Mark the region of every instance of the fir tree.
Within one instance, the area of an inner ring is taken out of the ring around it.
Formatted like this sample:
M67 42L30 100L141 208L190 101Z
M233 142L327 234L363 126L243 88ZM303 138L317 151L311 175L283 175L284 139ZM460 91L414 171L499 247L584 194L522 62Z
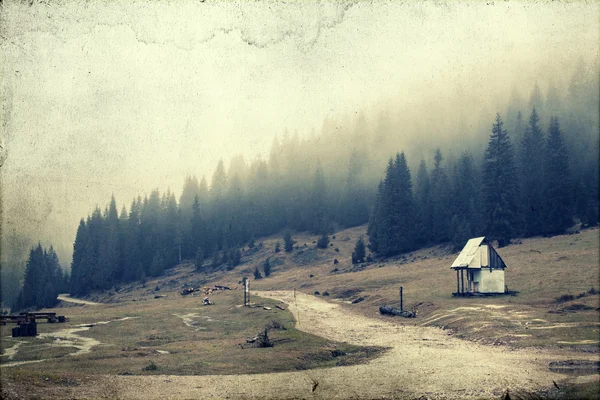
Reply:
M365 262L364 261L366 255L366 251L364 242L361 236L357 241L355 244L354 251L352 255L353 264Z
M161 253L157 251L153 258L152 263L150 267L150 275L155 277L158 276L162 275L164 272L165 266L165 262L163 257Z
M293 239L290 231L286 231L283 238L284 242L284 248L287 253L292 252L294 243L294 241Z
M487 234L492 240L497 240L500 247L507 245L515 235L515 227L517 220L517 207L516 200L518 191L517 178L513 158L513 151L508 134L503 128L502 118L497 113L496 118L485 154L483 168L482 203L487 224L486 229Z
M322 249L326 249L328 247L329 243L330 240L328 235L325 233L323 233L321 237L318 239L317 243L317 247Z
M204 259L204 252L202 248L203 247L198 247L196 254L195 261L195 263L196 271L200 271L203 269Z
M450 187L445 169L441 165L443 158L440 149L436 149L434 157L434 168L431 175L431 204L432 210L430 238L437 243L449 240L449 233L451 213L450 204Z
M255 281L256 280L262 279L262 275L258 268L259 267L255 267L254 273L253 273Z
M433 211L431 201L431 190L430 181L425 161L422 159L417 173L415 189L415 207L416 211L415 222L415 240L417 245L422 246L427 244L432 239L431 231L433 215Z
M404 153L396 155L395 160L390 159L386 171L386 176L380 184L375 207L368 231L372 251L386 256L390 256L412 250L416 244L411 231L414 221L414 203L412 191L412 183L410 173Z
M269 258L267 258L264 263L263 269L264 271L264 275L265 277L269 277L271 273L271 267Z
M539 118L535 108L533 108L530 118L523 137L521 149L521 165L520 172L522 177L521 192L522 193L521 200L524 218L524 236L531 236L543 234L544 230L544 207L543 203L544 181L544 139L542 131L539 125Z
M562 233L568 228L573 225L572 212L572 198L571 194L572 186L567 151L562 135L559 122L557 117L553 117L550 121L546 146L545 156L545 173L547 177L545 194L547 214L545 223L546 229L546 233L551 235Z

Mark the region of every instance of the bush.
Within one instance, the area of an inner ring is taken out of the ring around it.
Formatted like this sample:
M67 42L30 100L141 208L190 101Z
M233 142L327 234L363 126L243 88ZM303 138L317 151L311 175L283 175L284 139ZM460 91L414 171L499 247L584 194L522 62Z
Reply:
M556 299L556 302L560 303L564 302L568 302L569 301L574 300L574 296L569 294L565 294Z
M143 371L154 371L158 369L158 366L152 361L150 361L149 364L142 368Z
M280 247L280 243L281 242L277 241L275 247L275 253L279 253L281 251Z

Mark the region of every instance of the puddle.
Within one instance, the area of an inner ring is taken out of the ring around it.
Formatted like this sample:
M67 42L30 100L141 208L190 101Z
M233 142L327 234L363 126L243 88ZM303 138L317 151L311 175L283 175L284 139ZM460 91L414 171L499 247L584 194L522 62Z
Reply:
M20 341L18 341L12 347L4 349L4 354L1 355L3 356L7 356L8 358L8 360L12 360L16 354L19 348L24 342Z
M558 344L570 344L575 345L580 344L584 345L589 344L596 344L599 342L596 340L582 340L580 341L557 341Z
M600 373L600 361L576 360L569 360L565 361L550 362L548 369L552 372L559 373L572 376L578 376L595 375Z
M76 351L68 354L65 356L75 356L90 353L93 347L103 344L94 338L79 336L78 333L86 331L97 325L105 325L112 322L122 321L139 317L126 317L120 319L109 321L103 321L91 324L83 324L73 328L69 328L50 333L44 333L38 334L37 338L41 339L48 338L54 339L53 343L47 344L51 347L69 347L77 349ZM10 362L1 364L0 367L10 367L32 363L38 363L48 360L46 359ZM6 354L11 354L10 359L14 358L20 346L26 342L20 341L9 349L6 349Z

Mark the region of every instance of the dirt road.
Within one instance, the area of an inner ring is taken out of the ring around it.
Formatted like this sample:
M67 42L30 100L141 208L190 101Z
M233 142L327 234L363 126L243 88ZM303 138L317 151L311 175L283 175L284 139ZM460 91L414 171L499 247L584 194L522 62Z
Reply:
M68 294L59 294L56 299L63 301L77 304L94 306L101 305L101 303L98 303L80 299L73 298Z
M298 322L298 329L334 340L363 345L391 346L389 352L368 364L295 372L233 376L116 376L99 378L98 387L86 393L75 391L76 396L105 396L131 399L168 398L311 398L402 398L412 399L424 395L430 398L456 399L475 398L498 398L507 388L514 392L518 390L533 390L551 385L553 380L560 382L565 376L549 372L547 366L550 361L565 359L565 354L555 354L545 351L508 351L504 348L484 346L450 337L445 331L436 328L417 326L402 326L369 318L346 311L339 305L326 302L313 296L290 292L259 292L260 296L280 300L288 304Z

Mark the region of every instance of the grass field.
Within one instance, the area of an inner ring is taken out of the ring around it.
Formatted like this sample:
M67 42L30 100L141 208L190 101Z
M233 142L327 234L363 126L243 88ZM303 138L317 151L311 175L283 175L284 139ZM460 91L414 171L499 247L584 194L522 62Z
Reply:
M417 310L417 319L398 320L399 323L431 325L450 329L460 337L485 343L515 347L541 347L554 346L586 351L597 351L600 342L599 321L600 297L600 232L598 228L584 230L576 234L542 238L523 239L506 247L497 250L508 266L505 272L505 281L510 290L519 291L518 295L481 298L455 298L450 294L456 290L456 274L449 268L457 255L446 246L431 247L390 259L379 260L359 265L351 265L351 255L356 239L366 234L364 226L338 232L332 236L329 249L317 249L315 244L318 237L304 234L294 236L296 244L292 253L274 252L276 242L283 240L278 237L268 238L257 244L257 248L244 250L243 264L230 272L195 273L192 264L180 266L170 271L168 277L149 282L143 288L137 285L122 288L118 293L107 292L90 297L103 302L126 301L152 298L155 286L159 284L162 293L175 293L185 286L200 286L212 282L238 287L241 276L252 277L252 272L257 265L261 270L265 259L269 257L273 272L270 277L252 282L252 288L260 290L279 290L294 289L307 293L329 294L328 299L346 304L351 309L372 317L379 317L378 306L398 303L399 286L403 286L405 308ZM360 298L365 298L359 304L349 304Z
M103 302L101 306L63 304L56 311L71 318L67 324L38 324L38 338L10 339L11 324L0 328L2 355L2 383L24 388L56 386L82 385L100 375L183 375L250 374L318 368L361 363L382 353L383 348L369 348L334 342L296 330L291 313L276 308L273 300L253 298L261 307L242 307L241 276L250 276L257 265L261 270L265 259L270 258L272 276L250 283L255 290L296 290L325 298L359 314L407 325L437 326L448 330L455 336L482 343L510 348L535 348L597 353L600 349L599 315L600 299L599 229L591 229L572 235L526 239L497 250L506 263L506 284L519 295L481 298L455 298L450 294L456 290L456 277L450 266L457 255L444 246L432 247L394 258L352 266L350 258L356 239L366 234L363 226L335 233L328 249L316 249L316 236L295 235L296 245L292 253L274 252L278 236L265 239L253 249L244 249L242 264L233 271L195 272L192 264L183 264L167 272L167 276L140 284L130 284L88 296L87 300ZM212 297L214 306L201 306L202 296L180 296L183 287L200 287L211 283L230 286L236 290L217 292ZM398 286L403 286L405 308L417 310L417 319L381 317L378 306L398 303ZM275 346L270 348L243 348L246 337L256 336L267 324L285 327L269 331ZM577 386L572 398L597 391L596 383ZM29 362L11 368L6 363ZM97 324L90 328L80 328L80 324ZM168 297L155 299L157 293Z
M7 351L20 342L17 352L11 356L2 354L3 364L44 359L46 361L2 368L3 377L27 375L24 371L37 375L50 371L57 376L74 374L81 376L100 374L142 375L151 374L186 375L229 374L247 374L307 369L359 363L377 355L382 349L368 349L341 343L336 343L296 330L290 313L276 308L273 300L253 298L261 307L241 307L241 291L223 291L213 296L214 306L201 306L202 297L174 295L164 298L97 306L86 306L57 309L59 313L69 315L70 321L65 324L38 323L39 337L10 339L10 325L2 327L2 348ZM276 326L268 332L274 346L267 348L250 348L245 339L256 335L267 325ZM79 327L83 324L96 324L88 329ZM93 348L85 348L90 342L85 339L91 339ZM79 350L77 357L69 356ZM266 311L261 306L271 307Z

